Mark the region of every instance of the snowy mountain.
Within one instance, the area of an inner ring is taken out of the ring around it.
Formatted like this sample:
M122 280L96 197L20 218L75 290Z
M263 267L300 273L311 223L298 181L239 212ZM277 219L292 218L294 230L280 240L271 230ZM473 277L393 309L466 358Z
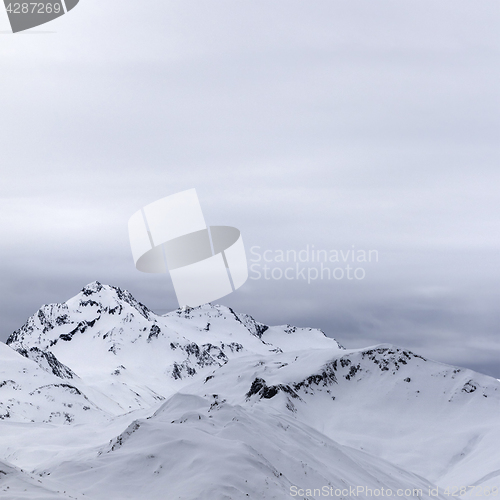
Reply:
M7 420L22 422L42 422L58 424L65 423L104 422L108 420L108 416L90 399L81 391L85 385L80 381L76 384L47 372L35 363L19 355L4 344L0 342L0 420ZM91 395L96 402L100 400L91 389L87 389L87 393ZM45 367L46 357L38 357L40 364Z
M173 394L197 377L201 377L222 366L230 359L238 359L252 354L269 355L287 350L307 347L340 349L339 345L319 330L294 328L290 326L268 327L243 314L237 314L227 307L206 305L192 310L178 310L163 316L158 316L137 301L126 291L94 282L83 289L81 293L63 304L45 305L7 340L7 344L25 357L34 361L43 369L63 379L84 381L90 387L102 393L118 405L118 410L107 404L104 409L116 414L141 408L147 408Z
M72 498L64 492L60 493L50 487L47 480L42 481L40 478L27 473L21 469L8 464L0 460L0 498L12 500L30 499L45 500L52 500Z
M431 361L407 350L388 345L347 350L319 330L286 326L267 326L221 305L208 305L158 316L121 289L94 282L64 304L45 305L0 348L0 497L10 483L10 498L168 499L313 498L324 496L371 498L368 490L389 491L399 498L446 498L463 486L471 486L469 496L500 485L500 428L497 418L500 408L500 383L495 379L467 370Z

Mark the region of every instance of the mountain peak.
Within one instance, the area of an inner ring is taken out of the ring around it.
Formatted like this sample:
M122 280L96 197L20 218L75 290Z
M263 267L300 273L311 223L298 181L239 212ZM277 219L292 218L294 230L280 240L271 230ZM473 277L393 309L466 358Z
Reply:
M147 322L154 322L157 316L144 305L135 299L129 291L120 288L95 281L86 286L74 297L63 303L45 304L19 329L10 335L5 343L24 355L34 347L42 351L50 350L61 341L71 341L75 335L80 335L96 326L111 330L119 322L129 322L135 317L141 317ZM113 326L108 325L115 322Z
M126 304L134 308L143 316L148 319L154 314L149 308L135 299L129 291L115 286L102 284L98 281L94 281L83 288L79 294L66 302L70 306L78 308L81 307L96 306L103 312L114 310L118 307L123 308Z
M89 284L84 287L81 291L84 295L88 296L99 292L104 288L108 288L108 289L112 288L108 285L109 286L103 286L100 282L96 280Z

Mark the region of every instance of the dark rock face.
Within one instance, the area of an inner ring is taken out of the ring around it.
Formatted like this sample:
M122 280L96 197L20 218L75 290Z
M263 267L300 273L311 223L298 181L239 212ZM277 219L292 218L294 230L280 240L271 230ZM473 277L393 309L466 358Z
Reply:
M477 390L477 386L474 384L472 380L469 380L463 387L461 390L463 391L461 392L469 393L469 394L474 392Z
M170 347L173 351L178 349L186 353L186 359L181 363L174 363L171 376L175 379L181 379L187 376L192 376L197 373L196 368L212 367L220 367L228 361L228 356L223 352L227 349L232 353L243 349L243 345L236 343L227 344L221 343L221 347L208 343L200 345L193 342L181 346L179 343L170 343Z
M301 381L293 386L296 391L306 388L308 388L314 385L327 387L333 384L338 382L335 373L337 364L334 360L334 362L326 365L325 366L321 373L312 375Z
M183 363L174 363L172 371L172 376L175 380L182 379L184 374L184 376L193 376L197 373L195 369L188 362L184 361Z
M267 386L266 382L261 378L256 378L253 382L249 390L246 394L247 399L256 394L260 395L260 398L270 399L277 395L279 392L283 392L287 394L293 398L300 399L298 395L289 385L279 384L280 385Z
M43 351L36 347L33 347L29 349L20 348L16 349L19 354L37 363L41 367L47 371L52 373L58 377L64 379L71 379L77 376L75 374L70 368L63 364L49 351Z
M159 334L160 336L161 331L160 327L157 325L155 324L151 326L150 332L148 336L148 342L149 342L154 338L158 338Z
M239 314L234 312L233 309L229 308L230 311L236 320L244 326L253 335L260 339L262 338L262 336L269 328L268 326L258 322L251 316L244 314Z

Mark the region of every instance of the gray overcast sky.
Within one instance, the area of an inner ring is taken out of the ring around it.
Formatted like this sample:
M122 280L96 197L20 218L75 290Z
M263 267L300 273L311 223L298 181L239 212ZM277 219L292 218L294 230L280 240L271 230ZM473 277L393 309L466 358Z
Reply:
M44 303L65 301L94 279L128 289L140 300L160 314L178 306L168 277L138 273L132 263L126 225L131 214L149 202L195 186L208 223L238 226L247 248L280 249L377 249L380 261L365 264L365 280L250 280L237 292L219 301L268 323L319 327L349 348L387 342L406 347L439 361L470 367L500 378L500 300L499 38L500 4L496 1L351 1L239 0L138 2L130 0L82 0L75 9L58 20L25 33L11 35L5 11L0 8L0 250L0 339L4 340Z

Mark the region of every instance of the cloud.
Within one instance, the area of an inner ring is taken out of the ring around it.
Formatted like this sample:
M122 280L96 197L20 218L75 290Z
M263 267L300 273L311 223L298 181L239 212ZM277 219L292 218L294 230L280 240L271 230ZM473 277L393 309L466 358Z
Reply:
M320 327L349 347L391 341L440 360L474 367L499 376L497 331L499 223L498 120L496 3L487 1L472 5L466 1L405 3L393 1L363 2L363 7L333 2L264 1L164 2L138 7L136 2L83 0L76 9L52 24L55 34L2 36L1 63L5 77L0 80L1 134L0 232L2 236L0 270L2 339L16 329L44 302L64 301L94 279L126 288L160 314L177 306L168 278L140 274L133 268L125 223L138 208L169 194L196 186L208 222L240 227L246 247L299 250L308 244L327 249L376 248L381 262L368 268L363 283L329 282L251 281L223 302L266 322Z

